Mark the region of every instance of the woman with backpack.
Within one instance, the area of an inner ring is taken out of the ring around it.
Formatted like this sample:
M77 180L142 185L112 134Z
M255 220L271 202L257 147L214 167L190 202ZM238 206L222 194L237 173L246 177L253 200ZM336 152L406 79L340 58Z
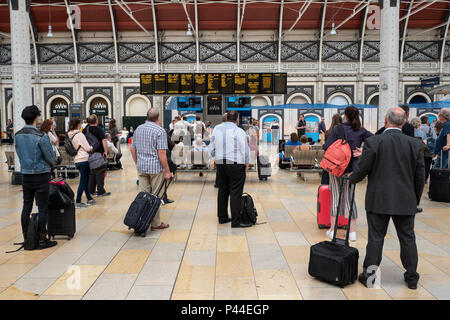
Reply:
M343 138L347 141L353 153L355 153L356 148L360 148L365 139L373 135L373 134L361 126L359 111L355 106L348 106L344 112L344 123L334 127L330 133L328 138L322 148L326 150L337 140ZM351 196L355 186L350 184L349 180L345 179L342 184L343 190L340 190L341 180L344 179L342 175L340 178L330 173L331 207L331 224L330 228L326 233L329 238L332 239L334 234L334 223L336 222L337 212L337 208L339 200L339 194L343 191L342 206L346 217L349 217ZM356 231L355 231L357 215L357 209L354 201L353 208L353 214L351 218L351 228L349 238L352 241L356 241ZM356 167L358 165L359 159L353 156L344 173L351 173ZM339 133L341 125L342 126L345 137L340 137Z
M72 118L69 123L69 127L68 138L70 139L73 146L77 152L74 158L74 162L76 167L80 173L80 180L77 192L76 203L76 208L84 208L96 203L96 202L92 197L90 193L89 186L89 178L90 172L88 159L89 157L89 153L92 152L92 146L90 146L84 134L82 133L81 128L82 124L80 118ZM81 202L83 192L85 192L88 204Z

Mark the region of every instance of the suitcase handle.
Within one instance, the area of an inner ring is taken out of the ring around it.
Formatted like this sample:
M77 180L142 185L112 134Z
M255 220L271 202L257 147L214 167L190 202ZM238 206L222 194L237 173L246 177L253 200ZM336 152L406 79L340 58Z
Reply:
M339 214L342 208L342 202L343 190L344 180L349 180L349 177L343 176L342 175L339 185L339 198L336 217L333 236L332 242L340 244L340 241L336 241L339 240L343 240L338 238L337 239L338 219L340 214ZM350 204L350 209L347 228L345 242L345 246L349 247L349 237L352 217L354 204L355 193L356 185L349 182L349 187L351 188L353 187L351 199Z

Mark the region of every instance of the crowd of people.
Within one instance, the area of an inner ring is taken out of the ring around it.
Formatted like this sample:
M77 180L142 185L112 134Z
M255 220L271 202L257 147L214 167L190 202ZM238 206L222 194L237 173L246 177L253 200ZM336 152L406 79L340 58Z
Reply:
M419 277L417 270L417 251L413 226L415 214L421 211L419 205L424 186L427 181L431 167L447 168L450 143L450 110L442 109L439 114L439 121L430 122L428 117L414 118L408 121L409 108L405 105L388 110L385 119L385 126L374 135L362 126L358 108L351 106L345 108L343 115L335 114L327 130L323 117L319 125L319 134L323 139L323 147L325 151L339 139L346 139L352 151L351 161L341 177L323 171L321 184L329 184L331 192L331 227L325 234L332 240L337 216L343 214L352 220L349 241L356 241L356 220L358 216L356 204L350 200L357 183L367 176L366 208L368 227L368 241L364 269L359 280L366 285L370 276L368 268L381 262L382 247L390 217L394 221L399 237L402 261L405 268L405 280L410 288L415 289ZM253 120L246 133L239 125L239 112L231 111L224 114L222 123L212 127L211 122L204 123L198 115L195 121L188 122L186 117L176 116L166 131L162 126L158 110L151 108L147 114L147 122L127 132L127 140L132 135L130 151L137 170L139 188L144 192L155 193L167 203L174 202L167 198L167 189L178 167L172 160L175 148L189 144L196 151L207 151L216 168L217 206L218 224L230 223L232 228L250 227L254 224L241 220L242 205L241 200L250 160L250 150L258 150L259 133L258 122ZM20 162L23 179L24 200L22 214L22 227L25 237L28 219L35 199L39 210L39 245L41 249L56 245L46 236L46 217L48 202L49 184L52 170L58 163L60 142L55 132L55 119L45 119L37 130L41 112L35 105L24 108L22 115L26 126L15 134L15 145ZM106 157L109 153L121 157L120 142L124 140L124 130L118 130L115 120L111 118L107 134L99 124L96 115L91 115L85 122L78 118L70 119L67 137L77 152L73 160L80 176L76 199L76 208L84 208L97 203L93 196L101 197L111 195L105 188L105 170L93 172L89 169L89 156L97 152ZM295 146L301 151L308 150L314 142L309 140L305 133L306 123L302 114L296 126L297 132L292 132L286 146ZM164 229L170 226L161 220L159 210L151 224L152 230ZM339 194L343 194L342 212L338 212ZM228 215L228 201L230 205L231 218ZM81 202L84 193L87 202Z

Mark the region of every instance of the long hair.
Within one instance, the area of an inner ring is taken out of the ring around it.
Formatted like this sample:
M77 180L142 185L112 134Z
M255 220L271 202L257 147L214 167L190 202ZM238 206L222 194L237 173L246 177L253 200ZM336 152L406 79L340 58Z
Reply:
M81 119L79 118L72 118L71 120L70 118L69 125L69 131L75 130L77 129L79 124L81 123Z
M40 131L47 133L49 133L50 130L52 125L53 125L53 121L49 119L45 119L47 120L44 120L40 127Z
M116 120L114 119L110 119L109 124L109 131L110 131L116 128L117 127Z
M342 124L342 119L341 115L337 114L334 114L332 118L332 121L330 126L326 132L325 133L325 139L324 143L327 140L331 132L336 125L341 124Z
M359 116L359 111L356 107L352 106L348 106L345 110L344 113L346 116L348 120L348 121L351 125L353 131L358 131L361 127L361 122Z

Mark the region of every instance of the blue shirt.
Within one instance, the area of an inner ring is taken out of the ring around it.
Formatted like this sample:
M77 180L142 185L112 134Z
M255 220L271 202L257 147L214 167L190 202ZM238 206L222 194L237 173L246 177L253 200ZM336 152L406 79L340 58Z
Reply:
M234 123L227 121L215 127L210 140L208 148L210 156L220 165L222 160L226 160L240 164L244 164L249 163L249 156L250 150L245 132Z
M443 126L438 137L437 137L435 149L435 153L438 154L440 153L442 149L447 143L447 135L449 135L450 133L450 120L448 120ZM444 154L448 154L448 151L444 151Z
M154 122L146 121L147 122L139 126L134 132L132 147L136 149L137 161L137 169L139 173L150 174L155 174L161 172L163 168L158 155L158 150L168 150L167 138L167 134L165 130Z
M422 140L426 140L427 138L426 134L419 128L418 129L414 129L414 137L420 137Z

